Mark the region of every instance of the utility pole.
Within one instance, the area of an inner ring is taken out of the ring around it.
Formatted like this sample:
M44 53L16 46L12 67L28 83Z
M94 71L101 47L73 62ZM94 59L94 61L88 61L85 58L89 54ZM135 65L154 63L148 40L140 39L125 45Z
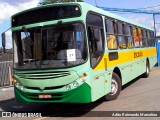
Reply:
M157 14L153 14L154 27L154 36L156 40L156 24L155 15Z

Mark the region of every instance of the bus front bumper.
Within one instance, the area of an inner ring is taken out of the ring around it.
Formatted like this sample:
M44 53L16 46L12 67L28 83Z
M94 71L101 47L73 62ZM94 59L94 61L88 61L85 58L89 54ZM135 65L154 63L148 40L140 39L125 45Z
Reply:
M40 92L35 93L31 92L27 92L20 90L16 87L14 87L15 96L17 101L20 102L44 102L61 103L87 103L91 102L91 89L89 85L85 83L81 85L75 89L66 91L64 92L59 92L53 93L55 92L45 93L46 94L50 94L51 96L51 98L40 99L39 96L42 93ZM43 93L44 95L44 92Z

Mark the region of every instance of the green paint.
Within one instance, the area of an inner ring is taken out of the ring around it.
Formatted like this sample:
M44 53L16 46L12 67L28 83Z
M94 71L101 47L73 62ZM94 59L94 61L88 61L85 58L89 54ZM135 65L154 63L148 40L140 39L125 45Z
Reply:
M43 89L43 88L53 86L59 86L68 84L79 78L78 74L74 71L69 71L69 75L62 77L58 77L57 75L57 78L50 78L45 77L45 74L44 76L40 76L40 75L35 73L36 76L37 74L37 77L30 79L32 78L25 78L25 76L23 77L19 77L24 75L29 76L30 74L33 75L30 73L34 73L34 71L29 71L27 74L27 72L24 74L19 74L21 73L17 74L15 72L14 77L22 86L37 87L39 87ZM43 74L43 70L42 69L41 74ZM52 75L52 77L56 76L54 75ZM61 75L63 73L62 71Z
M16 100L19 102L47 102L64 103L87 103L91 102L91 88L85 83L83 84L77 88L73 90L62 92L58 92L54 93L54 92L49 93L53 96L52 97L51 99L40 99L38 98L38 94L43 94L40 92L34 93L24 92L20 90L15 87L14 88Z

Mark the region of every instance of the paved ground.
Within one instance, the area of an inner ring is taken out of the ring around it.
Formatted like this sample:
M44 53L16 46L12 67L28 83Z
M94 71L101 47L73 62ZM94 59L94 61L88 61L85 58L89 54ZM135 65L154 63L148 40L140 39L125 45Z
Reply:
M14 97L14 94L13 87L3 87L5 88L0 88L0 102L4 100L6 100Z
M126 120L131 119L135 120L139 119L146 120L159 120L160 118L154 117L123 117L103 117L99 115L102 114L107 114L107 112L102 113L104 112L103 111L159 111L160 113L160 68L156 67L154 67L151 72L149 78L138 78L123 87L123 90L122 90L120 95L117 100L111 101L103 101L103 99L101 99L93 103L80 105L82 104L57 104L37 103L39 104L31 103L33 104L27 103L17 103L14 98L13 88L6 88L0 89L0 111L16 111L21 112L25 111L34 112L44 112L48 116L58 115L60 117L53 117L33 118L37 120L63 119L74 119L73 118L68 117L64 117L64 116L69 115L78 115L83 117L80 117L73 117L77 120L83 119L92 120L100 119L103 120L109 119L110 120ZM95 113L91 112L93 116L98 116L96 117L84 117L86 115L91 111L101 111L103 112L99 112ZM29 120L32 118L26 118L25 119Z

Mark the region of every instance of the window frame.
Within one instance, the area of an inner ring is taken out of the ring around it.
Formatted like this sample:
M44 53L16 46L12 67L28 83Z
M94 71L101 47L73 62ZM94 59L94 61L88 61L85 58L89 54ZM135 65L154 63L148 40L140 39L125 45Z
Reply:
M146 29L142 28L142 47L147 47L148 46L147 42L147 38ZM143 45L143 42L145 42L145 45ZM145 32L145 36L144 34Z
M133 24L132 31L134 43L134 46L136 48L140 48L140 47L140 43L138 33L138 27L134 25ZM137 37L138 41L137 43L139 44L138 46L135 45L136 43L135 38L136 39ZM134 36L133 31L134 33L134 29L136 29L136 36Z
M118 43L118 48L121 49L127 49L127 45L126 34L126 30L125 32L126 28L125 23L121 21L118 21L117 24L118 29L117 32L117 40L119 44ZM125 44L125 48L121 48L120 45L119 36L124 38ZM118 32L120 32L119 29L119 25L121 25L121 33Z
M128 49L133 49L134 47L134 41L132 31L132 25L127 23L125 24L126 26L125 32L127 29L127 25L128 26L130 33L131 34L125 34L126 38L127 46ZM129 41L128 38L131 38L132 40L132 47L129 47L128 42ZM126 33L127 33L128 32L126 32Z
M118 28L117 24L117 20L109 17L105 17L105 26L106 30L105 28L106 32L105 34L107 38L108 34L109 36L112 35L115 37L116 45L117 43L116 48L111 49L111 48L108 47L108 41L106 38L107 48L110 50L118 50L118 45L117 36ZM108 26L107 24L107 20L111 21L113 24L112 23L113 27L112 25L113 31L113 33L109 33L107 30Z
M140 42L142 42L142 28L141 27L137 27L138 38L139 40L139 48L143 47L142 46L142 44ZM140 29L140 34L139 32ZM141 38L141 41L140 40Z

